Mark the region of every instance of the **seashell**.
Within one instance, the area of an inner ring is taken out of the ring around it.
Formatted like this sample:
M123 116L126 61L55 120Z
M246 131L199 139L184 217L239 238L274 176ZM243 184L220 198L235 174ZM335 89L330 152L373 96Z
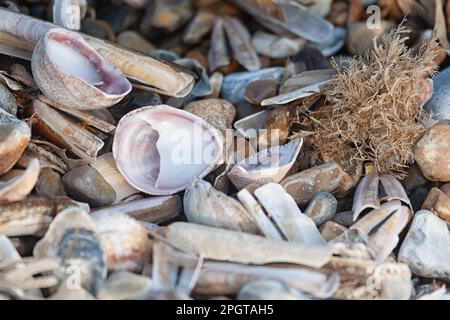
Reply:
M345 28L339 27L335 27L333 31L328 38L316 46L317 49L326 57L330 57L337 53L338 52L344 47L347 35L347 31Z
M90 164L93 168L97 170L106 182L114 189L115 193L115 201L112 203L118 203L122 201L132 195L139 193L139 191L131 186L124 178L117 169L112 152L103 155L97 158L94 162Z
M126 214L138 220L151 223L159 223L176 217L182 211L182 203L181 199L177 194L172 196L166 196L154 197L128 201L91 211L94 213L121 213Z
M16 100L14 96L4 85L0 84L0 108L12 115L15 116L17 115L17 104Z
M256 265L280 262L291 263L318 268L322 267L330 260L332 252L331 249L325 246L305 245L298 243L269 239L259 236L241 232L210 227L201 225L183 222L175 222L164 228L163 232L166 239L179 248L201 255L208 259Z
M35 81L41 91L50 99L66 107L83 110L106 108L118 102L131 91L131 85L123 75L121 71L101 56L78 34L62 29L52 29L38 42L33 52L32 63L32 70Z
M386 195L382 200L390 201L395 200L399 200L408 205L412 209L410 201L401 183L392 175L385 174L380 176L380 181Z
M280 183L283 187L295 200L299 204L308 204L318 192L328 192L333 194L339 186L345 173L339 165L333 162L329 162L319 166L313 167L283 179Z
M126 30L128 31L121 32L117 37L117 42L121 45L128 48L138 51L142 53L145 53L155 48L154 47L146 38L145 38L140 34L137 32L130 30Z
M201 118L213 126L224 134L226 129L231 129L234 119L236 115L236 110L234 106L226 100L220 99L206 99L202 100L197 100L189 103L184 109L184 110L193 114Z
M189 222L202 224L214 227L245 232L252 233L258 233L258 229L245 209L238 201L215 189L207 182L200 179L195 179L187 188L185 192L183 201L184 205L184 212Z
M230 65L230 60L228 55L227 46L225 35L224 22L223 18L219 17L214 21L211 37L211 45L208 54L208 59L209 71L214 71L219 68Z
M6 174L0 177L0 204L23 200L28 194L32 191L38 180L40 167L39 160L33 159L26 170L14 170L10 171Z
M296 54L306 45L307 41L301 38L295 38L281 37L262 31L257 31L252 38L252 44L258 54L259 54L275 59L287 58L288 57Z
M280 93L286 93L290 92L318 83L333 79L336 75L336 71L332 69L322 69L318 70L306 71L300 73L294 74L284 81L280 89Z
M389 217L379 228L374 235L369 236L368 249L372 257L378 262L384 262L386 259L397 246L399 242L399 235L410 221L413 215L411 211L408 207L402 206Z
M78 207L77 203L66 197L46 198L48 197L30 197L18 202L14 202L0 206L0 234L4 234L8 236L21 236L32 235L39 236L43 234L47 229L54 216L59 212L70 207Z
M406 300L410 299L413 289L413 284L411 280L411 272L409 268L406 264L394 263L386 263L376 267L373 276L373 280L380 292L380 299L385 300Z
M260 233L264 235L267 238L279 240L283 239L279 231L278 230L263 210L261 205L256 201L249 191L245 189L239 191L237 195L238 198L245 208L255 224L258 228Z
M251 43L251 37L249 32L245 26L238 19L228 16L224 16L224 28L228 38L230 46L232 50L234 59L237 61L249 71L258 71L261 67L261 63L258 56Z
M151 255L153 242L149 237L147 230L139 223L134 219L124 214L107 212L103 213L92 213L92 219L96 227L97 234L106 257L109 271L130 271L140 273L149 260Z
M326 243L317 228L312 219L301 212L294 200L282 187L281 185L273 183L269 183L255 190L255 195L266 211L269 217L274 220L278 227L278 228L288 241L298 242L307 245L325 245Z
M62 283L58 288L57 292L47 299L52 300L84 300L88 301L91 300L95 300L95 297L89 292L82 287L76 288L69 288L66 284Z
M106 258L95 230L95 226L91 218L86 212L79 208L68 208L59 213L51 223L48 230L45 235L36 245L33 251L33 255L38 258L43 258L48 257L55 258L59 258L61 263L60 278L65 279L69 275L75 273L81 278L80 283L82 287L94 295L105 281L107 272Z
M281 2L274 0L265 1L253 0L233 0L234 3L261 21L265 22L264 25L276 33L287 32L301 37L312 42L319 43L325 40L333 30L333 25L323 18L313 14L305 7L299 3L293 1L285 2Z
M227 75L224 78L223 84L222 86L221 97L234 105L238 105L240 103L245 101L244 96L247 85L254 81L258 80L267 79L273 79L278 82L281 81L282 76L284 72L284 68L277 67L273 68L269 68L251 72L238 72Z
M101 55L122 71L125 76L138 82L140 87L167 95L178 97L183 97L187 96L196 82L192 74L172 64L154 59L126 49L93 37L82 34L82 36L89 45ZM0 44L19 49L23 52L32 52L35 45L39 40L43 38L48 31L57 27L56 25L27 16L19 14L6 10L0 10L0 31L3 35L0 39Z
M2 175L10 170L15 164L18 161L29 142L31 137L31 130L26 123L18 119L1 108L0 109L0 158L2 159L0 162L0 175Z
M117 272L108 277L107 281L102 288L98 292L97 296L99 300L139 300L144 298L152 289L152 283L151 279L145 276L140 275L125 271L120 271L122 272Z
M182 59L178 59L174 62L178 65L182 66L193 72L197 76L197 80L195 84L190 93L189 98L202 97L210 95L214 91L210 84L208 74L206 70L197 60L188 58L184 58ZM169 100L173 100L173 98Z
M219 98L222 87L223 82L224 78L223 74L219 72L214 72L209 78L209 80L210 84L213 89L213 93L210 95L205 98L211 98L215 99Z
M210 32L213 26L215 18L216 18L214 14L205 10L199 10L189 24L186 29L185 34L183 38L183 42L190 45L198 44L206 34Z
M277 183L281 181L289 171L296 160L301 148L304 139L297 139L289 143L281 146L275 146L265 150L263 150L252 156L238 162L231 170L228 174L228 176L237 189L240 190L253 183L258 183L262 185L271 182Z
M347 228L333 221L328 221L321 225L320 229L319 229L321 234L325 241L330 241L334 239L342 234L348 230Z
M294 267L286 268L280 267L258 266L249 266L240 264L217 262L205 262L202 267L199 274L199 278L195 288L195 292L211 295L234 295L246 283L257 280L274 279L288 283L291 288L305 292L315 297L320 297L324 298L332 295L336 289L339 282L339 277L335 272L328 275L324 273L304 268Z
M248 116L235 122L234 127L241 136L252 141L257 141L259 129L263 129L264 125L269 118L271 114L270 110L265 110Z
M245 90L244 97L246 101L253 105L260 105L262 101L268 98L275 96L277 92L277 88L278 84L275 80L271 79L267 79L265 80L257 80L252 82L247 86Z
M424 107L427 112L431 114L435 120L443 120L450 119L450 105L448 97L444 88L448 87L450 70L448 67L438 73L432 80L433 92L431 99L426 103Z
M63 116L57 111L46 104L38 100L35 100L30 107L30 114L31 112L36 120L34 125L39 132L40 133L56 143L61 147L67 148L86 161L91 162L97 157L97 154L104 145L103 141L92 133L74 122L69 120Z
M129 113L121 119L117 127L113 147L113 153L117 167L127 181L135 188L149 194L158 195L172 194L185 189L194 177L202 178L212 171L221 160L223 144L221 134L210 125L200 118L185 111L175 109L165 105L150 107L144 107Z
M0 271L4 267L6 267L18 262L22 259L20 255L17 251L14 245L11 241L6 235L2 234L0 234Z
M53 21L55 24L70 30L79 30L81 22L81 15L80 0L55 0L53 4ZM84 9L85 13L86 11L87 3Z
M308 300L305 296L300 293L293 290L284 282L279 280L269 279L251 281L245 284L239 291L237 296L237 300Z
M364 177L361 180L355 192L352 210L353 212L353 220L356 221L359 216L361 212L368 208L376 209L380 208L380 201L378 195L379 177L373 173L369 173Z

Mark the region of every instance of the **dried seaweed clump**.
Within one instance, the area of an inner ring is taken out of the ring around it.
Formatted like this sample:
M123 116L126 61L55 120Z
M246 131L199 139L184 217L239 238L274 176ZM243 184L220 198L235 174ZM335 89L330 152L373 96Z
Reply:
M406 166L412 159L412 151L414 143L423 133L426 127L423 123L428 116L422 106L430 96L433 89L425 77L435 73L437 67L433 61L438 52L438 44L434 38L423 44L420 50L413 51L406 46L406 30L401 27L384 36L378 45L374 40L374 48L365 55L352 58L346 68L341 69L334 63L338 73L337 79L330 83L324 91L325 95L324 103L318 108L307 112L304 124L313 132L312 141L315 151L324 159L360 160L373 162L378 173L390 173L402 178Z

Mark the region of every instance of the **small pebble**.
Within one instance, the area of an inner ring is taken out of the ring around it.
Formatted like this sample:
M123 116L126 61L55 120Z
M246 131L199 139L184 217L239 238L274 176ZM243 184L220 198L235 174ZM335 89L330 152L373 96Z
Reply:
M331 194L326 192L320 192L315 195L313 199L309 204L305 212L305 214L312 218L317 227L332 219L336 213L337 205L337 201L335 197Z
M62 181L65 187L67 194L72 198L78 201L85 202L94 207L99 207L111 204L115 201L116 195L114 190L100 174L97 170L89 166L82 166L84 167L75 168L68 172L62 177Z
M322 236L326 241L329 241L337 237L347 230L347 228L333 221L327 221L319 229Z
M51 169L49 168L41 168L38 180L35 189L37 194L42 196L46 196L51 198L61 196L66 196L66 192L65 192L63 184L62 184L60 175Z
M184 109L184 110L194 114L205 120L217 129L223 131L232 127L233 121L236 115L236 110L232 104L225 100L219 99L203 99L205 100L200 100L189 103Z
M260 105L263 100L276 96L277 92L277 87L278 83L272 79L264 79L262 80L257 80L252 82L247 86L245 90L244 97L246 101L253 105Z
M423 209L429 210L435 213L448 222L450 222L450 198L443 192L437 188L432 188L425 201L422 206L422 210Z

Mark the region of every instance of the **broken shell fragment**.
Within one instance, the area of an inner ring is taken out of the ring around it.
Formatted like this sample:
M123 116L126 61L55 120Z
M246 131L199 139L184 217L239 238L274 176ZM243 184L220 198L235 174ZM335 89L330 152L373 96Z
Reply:
M353 213L353 218L355 222L359 216L364 210L369 208L376 209L380 209L380 200L378 197L379 176L372 173L368 173L359 183L355 193L353 205L352 209Z
M82 110L99 109L108 107L118 102L131 91L131 85L119 69L106 60L91 47L81 36L76 33L62 29L52 29L38 42L34 50L32 60L32 70L35 81L42 92L50 99L66 107Z
M83 288L95 295L97 291L105 281L107 272L106 259L104 254L98 237L95 231L95 226L91 218L86 212L79 208L69 208L59 213L53 221L44 237L36 245L33 251L33 255L38 258L43 258L48 257L60 259L62 269L59 276L63 280L67 278L71 273L77 272L81 276L80 283Z
M69 120L57 111L39 100L35 100L30 107L30 112L36 120L34 126L39 133L58 144L60 147L67 148L81 158L91 163L97 156L97 154L104 145L102 140L86 129L74 122Z
M176 217L182 211L182 203L181 199L177 194L172 196L165 196L155 197L133 200L127 200L124 202L92 211L92 213L121 213L126 214L138 220L151 223L159 223Z
M288 241L296 242L308 245L325 245L326 243L322 237L312 219L301 212L294 200L289 194L285 192L281 185L273 183L269 183L255 190L255 194L259 201L265 209L269 217L275 221L279 229Z
M281 184L286 191L293 197L298 204L306 204L313 199L313 198L319 191L333 193L339 186L345 173L340 166L333 162L331 162L318 166L314 167L288 177L281 181Z
M103 300L139 300L144 298L152 289L152 282L150 278L130 272L124 271L114 273L109 277L104 285L99 291L97 295L98 299Z
M35 159L32 159L27 169L25 170L11 170L6 174L0 177L0 204L23 200L27 196L32 190L36 184L37 180L38 180L40 167L39 164L39 160Z
M325 246L304 245L299 243L268 239L264 237L236 231L227 230L189 223L181 222L176 222L162 229L167 240L178 247L203 256L208 259L218 260L248 264L263 264L280 262L293 263L318 268L322 267L330 260L332 252L331 249Z
M202 224L214 227L252 233L258 233L258 229L244 207L238 201L215 189L206 181L199 179L195 179L186 189L183 201L184 203L184 212L189 222Z
M237 189L240 190L253 183L257 183L261 185L271 182L277 183L281 181L289 171L296 160L301 148L304 139L297 139L279 147L279 145L263 150L252 156L242 160L235 165L228 174L228 176Z
M285 282L277 280L270 279L261 280L251 281L245 284L240 290L237 297L238 300L302 300L306 298L299 293L292 290L287 286Z
M252 40L252 44L255 49L259 54L267 56L274 59L286 58L294 55L298 53L306 44L305 39L299 38L278 37L278 36L262 31L258 31L253 35Z
M96 231L107 260L108 271L124 271L141 272L149 260L151 256L153 242L150 238L146 229L134 219L126 215L118 213L111 214L107 212L101 213L97 212L92 214L92 219L96 227Z
M244 95L245 100L251 104L256 105L260 105L263 100L270 98L276 95L278 83L272 79L265 79L261 80L257 80L252 82L246 87Z
M113 153L117 167L127 181L135 188L149 194L158 195L168 195L184 190L195 177L202 178L214 169L222 159L223 153L223 144L221 134L212 126L200 118L190 113L164 105L140 108L129 113L121 119L117 127L113 147Z
M9 171L19 159L27 146L31 138L31 131L27 123L18 119L1 108L0 109L0 159L1 157L0 166L0 175L1 175Z
M8 236L23 236L30 235L41 236L47 229L54 216L59 212L70 207L77 207L77 204L69 198L65 197L48 198L46 197L31 197L18 202L14 202L0 206L0 234L4 234Z

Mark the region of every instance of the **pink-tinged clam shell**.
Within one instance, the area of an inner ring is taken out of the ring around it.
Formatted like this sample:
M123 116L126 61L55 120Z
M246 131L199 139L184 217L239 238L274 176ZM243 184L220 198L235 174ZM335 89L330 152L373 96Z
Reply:
M118 169L130 185L145 193L155 195L168 195L184 190L195 177L204 177L216 167L222 160L223 150L222 136L216 129L202 119L188 112L176 109L166 105L161 105L150 107L144 107L130 112L121 119L117 127L113 147L113 155Z

